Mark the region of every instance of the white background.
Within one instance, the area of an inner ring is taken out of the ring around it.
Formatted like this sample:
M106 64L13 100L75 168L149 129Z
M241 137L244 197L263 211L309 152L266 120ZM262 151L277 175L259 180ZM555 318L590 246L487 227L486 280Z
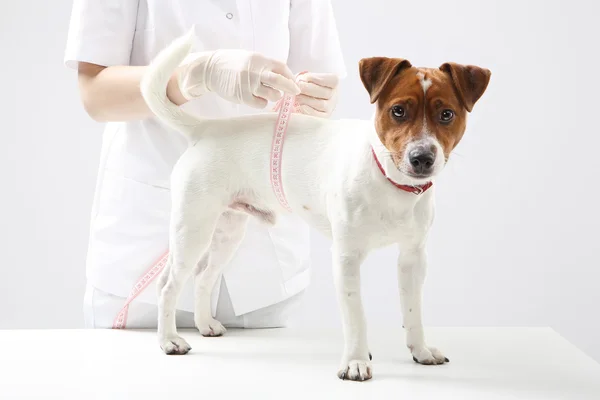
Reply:
M600 91L598 43L600 6L595 1L441 1L333 1L349 76L342 84L340 102L334 117L371 117L367 95L356 74L359 58L378 55L407 58L416 66L437 66L448 60L487 67L494 73L488 90L473 111L465 136L437 186L437 217L429 245L430 265L425 294L425 324L432 326L550 326L600 362L600 271L598 239L600 192L598 188ZM0 328L81 328L88 221L101 142L102 126L92 121L83 110L78 98L75 73L62 65L71 1L3 1L0 5L1 93L0 206ZM371 330L401 323L396 283L396 250L390 247L372 255L363 267L364 302ZM313 326L340 325L331 279L328 241L315 233L313 240L313 282L296 323Z

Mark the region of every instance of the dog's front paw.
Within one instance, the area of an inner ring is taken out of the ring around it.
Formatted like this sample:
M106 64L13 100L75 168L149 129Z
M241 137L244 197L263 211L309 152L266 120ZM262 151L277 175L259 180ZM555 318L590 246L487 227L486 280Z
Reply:
M444 356L441 351L433 347L429 347L424 346L420 347L409 347L411 351L414 361L420 364L427 365L436 365L443 364L449 362L449 359Z
M196 323L197 328L202 335L206 337L215 337L222 336L226 331L225 327L217 320L213 318L208 319L200 320L199 319Z
M182 355L187 353L191 350L191 346L182 338L177 336L170 337L164 338L160 340L160 346L164 353L168 355Z
M372 369L371 365L369 361L359 360L351 360L346 366L338 371L337 375L341 380L363 381L368 380L372 378Z

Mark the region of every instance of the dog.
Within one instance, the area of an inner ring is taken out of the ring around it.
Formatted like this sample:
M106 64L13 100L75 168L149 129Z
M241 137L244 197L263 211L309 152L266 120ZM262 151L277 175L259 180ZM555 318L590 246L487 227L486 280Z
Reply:
M449 361L440 350L428 345L424 335L421 298L427 263L425 245L434 217L434 182L466 130L466 118L488 86L492 72L485 68L448 62L437 68L418 68L402 58L372 57L359 60L360 78L375 110L371 120L333 120L293 113L290 119L281 166L282 183L291 211L332 240L333 273L338 303L343 323L344 348L337 376L342 379L364 382L373 376L360 288L360 265L371 250L397 244L400 252L397 268L406 344L416 362L429 365L443 364ZM141 82L141 92L149 108L162 122L185 135L190 145L175 164L171 178L171 212L168 262L158 279L158 338L161 349L167 354L186 354L191 348L177 332L175 318L176 302L186 280L193 276L195 295L194 322L203 336L221 336L226 330L211 314L211 293L222 270L228 263L243 238L248 218L255 217L268 224L276 224L278 214L289 212L278 200L271 185L269 158L277 113L271 112L225 119L203 119L186 113L166 97L166 86L173 72L191 50L193 38L190 33L175 40L154 58Z

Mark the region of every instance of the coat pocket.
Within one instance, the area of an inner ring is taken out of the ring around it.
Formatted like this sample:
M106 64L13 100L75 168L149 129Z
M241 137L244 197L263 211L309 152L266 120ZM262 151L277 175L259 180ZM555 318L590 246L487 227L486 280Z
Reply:
M170 193L168 189L157 187L131 179L113 171L105 170L100 192L97 197L96 212L91 222L89 254L88 255L88 277L95 287L113 294L126 297L137 281L168 249L168 236L170 213Z

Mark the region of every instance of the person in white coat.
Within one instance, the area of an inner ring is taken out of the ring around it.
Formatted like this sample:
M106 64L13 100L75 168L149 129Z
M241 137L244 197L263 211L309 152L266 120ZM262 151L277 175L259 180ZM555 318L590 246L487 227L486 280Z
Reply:
M185 93L182 89L182 80L174 76L167 91L171 99L190 112L212 117L225 117L264 111L285 92L296 92L303 112L327 118L336 107L338 83L346 74L330 0L74 0L64 60L67 67L77 70L80 93L84 108L94 120L105 123L96 190L92 210L86 271L87 283L84 299L85 326L91 328L151 328L157 325L157 294L152 282L161 260L168 251L168 234L170 207L169 178L173 166L188 144L183 136L158 122L146 106L139 91L139 83L149 62L174 39L194 29L197 38L194 52L206 58L195 63L195 70L186 72ZM255 328L285 326L310 281L309 228L294 216L280 219L277 225L269 228L251 220L244 241L217 284L213 302L213 315L227 327ZM193 328L193 287L190 282L179 299L177 321L178 327ZM303 82L293 83L294 75L304 71Z

